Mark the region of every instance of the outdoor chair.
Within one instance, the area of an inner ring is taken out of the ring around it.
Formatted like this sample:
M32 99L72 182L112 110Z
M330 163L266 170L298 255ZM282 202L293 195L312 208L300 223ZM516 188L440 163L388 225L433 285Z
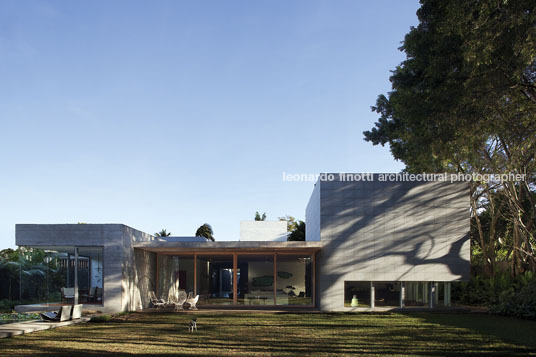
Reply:
M189 298L184 302L189 305L189 310L197 310L197 309L196 305L199 299L199 295L196 295L194 298L192 294L190 294Z
M160 299L157 298L155 292L153 291L149 291L149 297L151 302L153 306L154 307L158 308L165 307L166 303L164 300Z
M169 305L173 305L175 311L182 310L183 310L183 306L187 299L187 296L185 291L184 290L180 290L177 297L175 294L170 293L169 296Z
M70 320L71 318L71 314L73 307L73 305L68 305L66 306L62 306L59 310L58 312L51 312L41 313L40 315L43 320L48 321L60 322Z
M73 302L74 300L74 294L75 296L74 288L68 288L62 287L61 290L61 295L62 303L69 302Z

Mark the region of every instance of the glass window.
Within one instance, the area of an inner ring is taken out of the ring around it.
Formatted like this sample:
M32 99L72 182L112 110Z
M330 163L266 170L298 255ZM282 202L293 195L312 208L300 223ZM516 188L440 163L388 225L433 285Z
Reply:
M170 294L178 296L178 290L183 290L187 293L194 293L194 255L158 255L158 295L162 298L167 301Z
M429 282L405 282L405 300L404 302L406 306L424 306L428 304L428 300L429 290L428 292Z
M197 255L197 294L200 294L198 305L209 304L233 304L233 255Z
M373 283L375 290L375 306L399 306L400 302L400 282L375 282Z
M276 301L276 305L312 305L312 257L309 255L290 255L282 254L277 256Z
M238 282L237 291L238 296L237 301L238 304L253 305L274 305L274 262L273 255L258 255L240 254L237 259L237 278Z
M344 281L344 307L370 307L371 282L367 281Z
M103 248L99 247L80 247L78 254L79 259L78 264L78 275L79 297L79 301L86 304L103 304ZM74 276L74 272L70 275Z
M19 261L21 281L20 288L21 304L70 304L74 303L75 271L75 263L77 268L78 302L84 304L103 304L103 247L78 247L78 261L76 265L75 254L75 247L63 246L45 250L21 247L20 262Z

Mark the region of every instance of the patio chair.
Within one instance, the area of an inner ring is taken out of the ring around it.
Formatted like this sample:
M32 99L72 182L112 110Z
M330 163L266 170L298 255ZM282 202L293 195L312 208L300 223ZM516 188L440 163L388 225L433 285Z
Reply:
M197 309L196 305L199 299L199 295L196 295L194 298L192 294L190 294L190 297L184 302L189 305L189 310L197 310Z
M58 312L50 312L42 313L40 314L41 318L45 321L59 322L66 321L71 319L71 314L73 307L73 305L68 305L66 306L62 306L59 310Z
M74 294L75 296L74 288L68 288L62 287L61 290L61 295L62 303L69 302L71 302L71 304L74 300Z
M169 305L173 305L175 311L182 310L183 310L183 306L187 299L187 296L185 291L184 290L180 290L177 297L175 295L170 293L169 297L169 301L170 301Z
M152 306L158 308L165 307L166 303L163 299L158 299L154 291L149 291L149 296Z

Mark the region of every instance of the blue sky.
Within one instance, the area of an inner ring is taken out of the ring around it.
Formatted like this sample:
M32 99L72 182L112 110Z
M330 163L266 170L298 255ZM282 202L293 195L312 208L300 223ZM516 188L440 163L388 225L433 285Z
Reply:
M363 140L362 131L370 129L378 116L370 110L378 95L390 90L389 73L405 57L398 49L404 36L417 22L418 1L282 1L0 1L0 127L0 248L14 247L15 223L123 223L151 234L164 228L176 235L191 235L204 222L212 224L217 240L238 240L240 221L252 219L256 210L267 213L269 220L288 214L302 219L313 186L311 182L283 182L282 173L352 172L399 172L404 166L391 158L388 148L375 147Z

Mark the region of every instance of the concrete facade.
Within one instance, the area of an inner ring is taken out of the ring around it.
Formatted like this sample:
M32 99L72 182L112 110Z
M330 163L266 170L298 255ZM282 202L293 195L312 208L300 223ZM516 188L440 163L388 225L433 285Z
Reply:
M334 174L334 181L317 181L306 209L306 242L286 242L287 226L285 221L265 221L241 222L240 241L226 241L214 242L198 237L169 237L161 239L121 224L16 224L16 245L58 250L63 247L103 247L103 304L101 310L105 312L131 311L149 307L149 291L157 290L157 265L159 254L178 254L193 252L206 254L240 252L273 254L303 251L309 252L316 265L314 284L316 306L324 311L345 311L345 282L370 283L372 309L374 305L374 282L397 283L400 288L400 307L404 304L407 283L408 293L428 283L430 304L437 300L438 283L445 282L444 287L450 287L450 282L469 279L470 259L469 233L470 227L470 196L468 183L432 182L381 182L377 173L367 181L341 181L338 175ZM445 302L451 291L444 288Z
M431 182L380 182L377 173L372 181L347 182L339 180L337 173L333 181L317 181L306 212L307 234L321 239L322 248L317 257L317 301L322 311L344 311L344 281L385 282L417 281L422 282L444 282L468 280L470 270L470 243L469 239L470 221L469 183Z

